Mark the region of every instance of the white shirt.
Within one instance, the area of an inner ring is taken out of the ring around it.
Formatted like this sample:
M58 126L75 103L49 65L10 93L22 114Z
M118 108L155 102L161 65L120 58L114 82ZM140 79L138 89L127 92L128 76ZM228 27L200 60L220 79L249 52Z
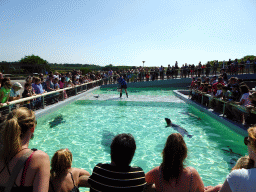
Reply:
M227 181L232 191L233 192L251 192L256 191L256 169L254 168L252 169L238 169L231 172L227 177Z

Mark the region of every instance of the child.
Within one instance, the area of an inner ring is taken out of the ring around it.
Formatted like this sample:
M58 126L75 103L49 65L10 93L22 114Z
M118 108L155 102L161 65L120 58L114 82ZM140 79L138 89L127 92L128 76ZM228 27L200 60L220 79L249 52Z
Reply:
M215 95L216 98L221 98L223 96L222 87L223 87L222 84L219 83L217 86L217 91Z
M31 83L25 83L24 88L25 88L23 94L22 92L22 97L24 98L36 95L37 94L34 94L32 90L32 86ZM28 100L30 101L26 101L24 102L24 106L28 108L29 109L31 109L33 107L33 103L31 102L34 100Z

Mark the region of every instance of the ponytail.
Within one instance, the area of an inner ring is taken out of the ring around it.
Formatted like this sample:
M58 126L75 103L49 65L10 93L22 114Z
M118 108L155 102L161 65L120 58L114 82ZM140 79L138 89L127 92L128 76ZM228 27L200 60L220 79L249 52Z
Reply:
M4 160L5 164L8 164L11 159L12 158L21 150L22 146L22 140L29 129L35 126L35 116L34 112L24 107L21 107L10 112L6 120L3 124L3 129L1 132L3 143L3 152L0 157Z
M21 128L18 123L17 118L13 118L9 120L8 119L5 123L5 126L3 132L3 142L4 144L3 149L4 153L2 154L4 159L5 163L9 162L10 159L16 154L20 151L21 147L21 137L20 139L21 132Z

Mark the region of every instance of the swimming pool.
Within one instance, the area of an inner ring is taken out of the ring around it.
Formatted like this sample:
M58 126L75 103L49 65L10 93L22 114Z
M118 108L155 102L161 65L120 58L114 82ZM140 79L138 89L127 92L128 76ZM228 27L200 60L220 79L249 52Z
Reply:
M171 89L165 88L160 89L152 88L129 88L129 98L124 97L119 100L119 93L114 89L106 89L96 90L82 98L52 113L38 119L38 124L35 133L35 138L29 145L47 152L51 158L55 151L61 148L69 148L73 154L74 160L73 167L78 167L86 169L91 173L94 166L100 162L110 162L110 148L111 138L115 135L121 133L130 133L135 137L137 148L132 164L141 167L146 172L153 168L161 163L161 153L168 136L176 131L171 128L166 128L165 117L172 119L173 123L180 125L188 131L194 137L190 138L185 136L185 141L188 148L188 157L185 165L195 167L204 181L205 186L223 183L235 161L239 158L239 154L243 155L247 153L247 149L243 142L243 136L238 134L209 116L204 114L198 109L184 102L176 97ZM187 114L192 113L200 117L202 121ZM231 148L233 152L228 152Z

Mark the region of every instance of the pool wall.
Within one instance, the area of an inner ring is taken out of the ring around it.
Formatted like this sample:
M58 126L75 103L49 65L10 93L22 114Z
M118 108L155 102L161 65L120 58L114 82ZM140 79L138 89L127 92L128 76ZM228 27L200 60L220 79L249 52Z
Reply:
M35 114L36 112L36 118L38 118L42 117L59 109L67 105L68 104L73 102L84 96L89 93L95 90L100 88L100 86L98 86L96 87L91 89L83 93L79 94L75 96L69 97L71 98L66 99L63 101L56 103L56 104L45 107L45 109L41 109L36 111Z
M181 78L183 79L178 79L160 80L153 81L137 82L127 83L128 88L131 87L137 87L141 88L146 87L186 87L190 85L191 83L191 78ZM102 88L115 88L119 85L117 84L110 84L106 85L101 85Z
M222 116L218 113L214 112L213 110L206 107L189 99L188 94L189 96L189 91L179 90L174 90L174 94L179 98L183 100L187 103L188 103L193 106L197 108L203 113L205 113L213 118L217 120L228 127L233 130L237 133L242 135L245 136L247 135L247 128L226 118Z

